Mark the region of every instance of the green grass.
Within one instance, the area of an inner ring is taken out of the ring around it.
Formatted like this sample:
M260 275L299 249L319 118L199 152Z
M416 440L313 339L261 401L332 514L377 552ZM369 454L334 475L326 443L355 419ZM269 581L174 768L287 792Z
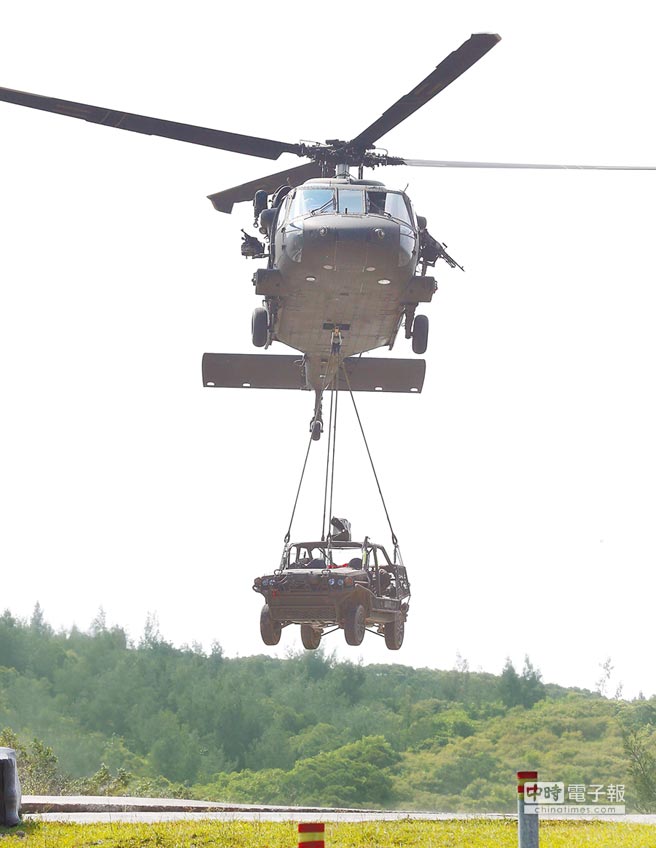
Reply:
M296 848L298 840L296 823L187 821L152 824L107 823L99 824L75 824L31 821L12 829L0 828L0 843L3 848L18 846L37 848L205 848ZM345 823L326 823L325 848L517 848L517 826L515 821L470 819L462 821L416 821ZM564 822L548 821L540 824L540 848L653 848L656 844L656 826L625 823L572 821Z

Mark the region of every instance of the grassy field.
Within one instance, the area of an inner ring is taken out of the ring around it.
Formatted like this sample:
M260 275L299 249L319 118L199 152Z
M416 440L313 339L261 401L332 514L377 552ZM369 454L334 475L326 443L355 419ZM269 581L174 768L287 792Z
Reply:
M0 842L3 848L29 845L37 848L158 848L296 848L298 840L296 823L290 822L275 823L189 821L152 824L77 824L28 822L14 829L0 828ZM463 821L411 821L326 824L325 848L452 848L517 848L517 824L511 820L496 821L471 819ZM540 848L656 848L656 826L607 822L550 822L540 824Z

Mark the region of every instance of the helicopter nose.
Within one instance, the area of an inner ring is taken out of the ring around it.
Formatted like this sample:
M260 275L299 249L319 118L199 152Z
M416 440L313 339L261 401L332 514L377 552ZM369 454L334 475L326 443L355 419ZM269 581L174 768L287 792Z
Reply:
M332 215L334 216L321 216L324 220L308 218L304 222L303 249L303 260L322 267L330 266L336 270L354 270L363 271L371 267L378 268L389 265L393 268L398 266L399 248L400 243L399 226L395 221L376 221L376 226L372 226L372 221L365 216Z

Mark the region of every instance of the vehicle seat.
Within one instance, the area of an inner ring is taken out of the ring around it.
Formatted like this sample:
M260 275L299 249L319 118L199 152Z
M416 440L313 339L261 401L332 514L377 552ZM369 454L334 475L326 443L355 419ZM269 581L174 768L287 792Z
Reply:
M379 573L380 580L381 594L392 594L389 592L392 579L392 575L388 571L381 569Z
M355 570L362 570L362 558L358 557L353 557L349 562L347 566Z

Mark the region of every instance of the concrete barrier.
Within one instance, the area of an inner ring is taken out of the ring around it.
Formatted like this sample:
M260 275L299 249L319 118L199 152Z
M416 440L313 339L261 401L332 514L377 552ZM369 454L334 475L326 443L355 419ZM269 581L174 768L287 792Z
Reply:
M13 749L0 747L0 825L11 827L17 825L20 821L21 793L16 761L16 754Z

